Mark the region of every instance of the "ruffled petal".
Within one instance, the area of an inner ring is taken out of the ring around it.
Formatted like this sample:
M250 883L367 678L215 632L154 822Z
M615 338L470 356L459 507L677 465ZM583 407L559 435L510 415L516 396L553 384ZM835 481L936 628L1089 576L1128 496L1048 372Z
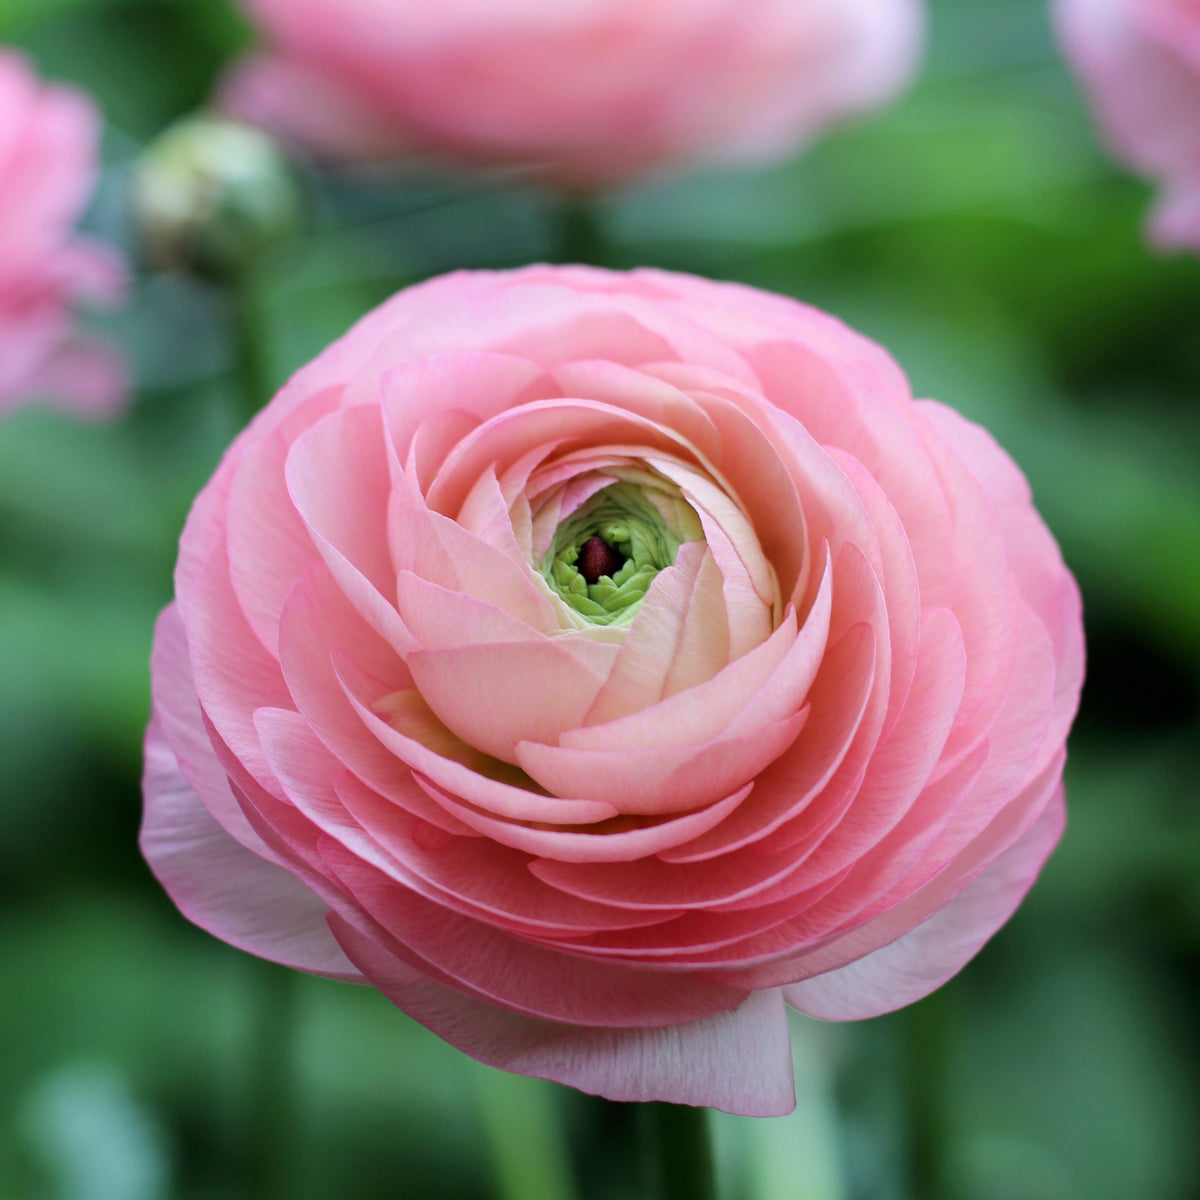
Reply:
M438 986L386 953L376 941L335 916L330 922L339 942L373 984L396 1004L447 1041L481 1061L511 1072L549 1079L615 1100L633 1102L664 1100L753 1116L783 1115L793 1110L795 1098L786 1016L780 992L755 992L734 1010L694 1021L655 1029L595 1029L536 1020L505 1011Z
M145 807L139 845L155 874L185 917L233 946L284 965L335 979L358 982L363 978L334 941L325 920L327 905L299 881L291 871L250 851L219 825L186 781L158 720L152 720L146 737L144 787Z
M855 1020L880 1015L921 999L957 973L1011 915L1031 886L1045 859L1061 837L1065 814L1060 794L1026 834L995 860L944 907L910 931L889 944L848 965L783 989L789 1004L810 1015L831 1020Z

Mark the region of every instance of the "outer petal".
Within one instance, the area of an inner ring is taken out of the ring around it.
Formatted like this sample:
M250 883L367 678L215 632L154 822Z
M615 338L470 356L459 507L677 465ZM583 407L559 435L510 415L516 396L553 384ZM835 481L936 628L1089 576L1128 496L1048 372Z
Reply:
M156 876L187 919L236 947L290 967L346 981L362 982L362 976L343 954L324 921L328 906L286 869L246 849L218 824L187 783L157 718L148 729L145 746L144 813L139 845Z
M657 1100L711 1107L741 1115L770 1116L791 1112L795 1100L787 1025L780 992L756 992L733 1011L661 1029L594 1029L542 1021L497 1009L436 985L388 955L380 945L334 915L329 922L343 948L371 982L393 1002L450 1043L483 1062L514 1072L553 1080L615 1100L634 1102Z
M1061 791L1026 834L965 887L951 902L903 937L849 965L784 988L788 1002L807 1014L829 1020L853 1020L879 1015L919 1000L957 973L1010 916L1033 883L1045 859L1059 840L1065 820Z

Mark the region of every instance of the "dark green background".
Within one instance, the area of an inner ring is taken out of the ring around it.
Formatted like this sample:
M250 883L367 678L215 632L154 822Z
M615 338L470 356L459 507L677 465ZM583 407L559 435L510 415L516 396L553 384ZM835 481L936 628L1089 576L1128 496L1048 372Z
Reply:
M1108 164L1053 45L1041 0L945 0L932 4L932 45L918 86L892 110L834 134L801 160L760 173L689 177L607 198L600 206L611 265L656 264L751 282L825 306L889 347L924 393L987 423L1023 466L1086 594L1090 672L1068 771L1070 824L1063 844L1019 915L954 983L906 1013L850 1027L796 1021L798 1114L772 1121L716 1119L722 1179L728 1200L1183 1200L1200 1194L1197 1010L1200 999L1200 740L1200 260L1154 257L1140 239L1150 191ZM213 1200L267 1195L247 1179L269 1124L255 1098L255 1067L281 986L295 1014L288 1197L549 1200L637 1194L618 1148L623 1115L553 1086L490 1072L448 1049L370 991L274 972L188 926L158 889L137 854L138 782L151 622L169 594L175 542L188 504L240 423L227 310L220 295L175 277L142 273L130 309L104 323L131 353L141 387L129 419L99 428L30 409L0 426L0 1200ZM256 275L253 297L276 383L396 287L450 267L508 265L556 254L554 200L494 181L453 179L424 168L325 175L305 170L314 233L281 249ZM221 0L1 0L0 41L23 45L45 74L92 88L108 117L105 179L88 224L133 249L126 204L130 167L147 139L202 101L217 70L248 36Z

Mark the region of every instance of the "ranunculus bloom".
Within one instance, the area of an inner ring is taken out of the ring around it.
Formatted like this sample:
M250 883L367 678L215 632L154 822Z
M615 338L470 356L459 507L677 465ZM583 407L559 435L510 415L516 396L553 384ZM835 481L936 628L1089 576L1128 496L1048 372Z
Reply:
M237 68L224 87L225 102L236 114L298 137L320 151L352 157L405 148L438 152L467 162L538 167L559 182L586 186L611 182L675 160L768 158L785 154L837 118L884 103L901 88L913 71L924 24L918 0L442 0L241 0L263 30L271 50Z
M0 413L28 400L47 399L86 415L108 416L123 402L126 392L125 371L112 351L78 335L73 326L71 307L76 300L103 301L113 298L124 280L121 262L110 248L72 233L74 224L91 195L95 180L99 119L92 102L74 89L41 84L22 56L0 48Z
M154 653L143 852L186 916L238 947L310 972L371 983L443 1038L485 1062L625 1100L666 1099L753 1114L782 1114L794 1104L785 1003L824 1019L866 1018L918 999L956 972L1011 913L1061 833L1064 744L1081 685L1083 648L1078 593L1016 467L984 431L934 401L913 402L904 376L883 350L828 316L785 298L681 275L536 267L510 273L453 274L398 294L297 375L235 443L196 503L182 540L174 604L161 616Z
M1200 250L1200 2L1196 0L1056 0L1057 23L1064 52L1085 86L1104 135L1116 155L1135 170L1158 182L1162 189L1151 219L1150 237L1161 247Z

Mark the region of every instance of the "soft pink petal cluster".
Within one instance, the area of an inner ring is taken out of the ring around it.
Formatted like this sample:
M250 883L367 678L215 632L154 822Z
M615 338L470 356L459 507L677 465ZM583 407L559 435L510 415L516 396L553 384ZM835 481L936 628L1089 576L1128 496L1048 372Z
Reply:
M406 149L437 152L465 162L533 167L563 184L583 186L611 183L675 161L764 159L784 155L838 118L880 105L900 91L913 72L923 32L921 0L511 0L241 0L263 31L271 49L239 66L225 84L224 102L238 115L298 138L317 150L347 158Z
M865 1018L917 1000L956 972L1013 911L1061 833L1064 744L1081 686L1083 647L1078 592L1017 468L985 432L937 402L912 400L905 376L881 348L821 312L782 297L678 274L538 267L447 276L396 295L294 378L233 446L195 505L182 540L175 594L157 629L142 849L186 916L242 949L312 972L371 983L418 1020L478 1060L624 1100L664 1099L764 1116L794 1104L785 1004L825 1019ZM557 531L620 480L697 532L656 575L628 625L595 624L562 599L540 568Z
M110 349L89 341L75 331L71 309L76 300L108 302L120 291L125 277L121 261L110 248L74 234L73 227L91 195L95 181L99 118L91 101L73 89L42 84L22 56L0 48L0 413L28 400L47 399L89 416L111 415L126 398L126 376L120 361Z
M1086 89L1102 131L1115 154L1135 170L1158 182L1162 188L1151 220L1150 236L1161 247L1200 250L1200 0L1056 0L1056 19L1063 49Z

